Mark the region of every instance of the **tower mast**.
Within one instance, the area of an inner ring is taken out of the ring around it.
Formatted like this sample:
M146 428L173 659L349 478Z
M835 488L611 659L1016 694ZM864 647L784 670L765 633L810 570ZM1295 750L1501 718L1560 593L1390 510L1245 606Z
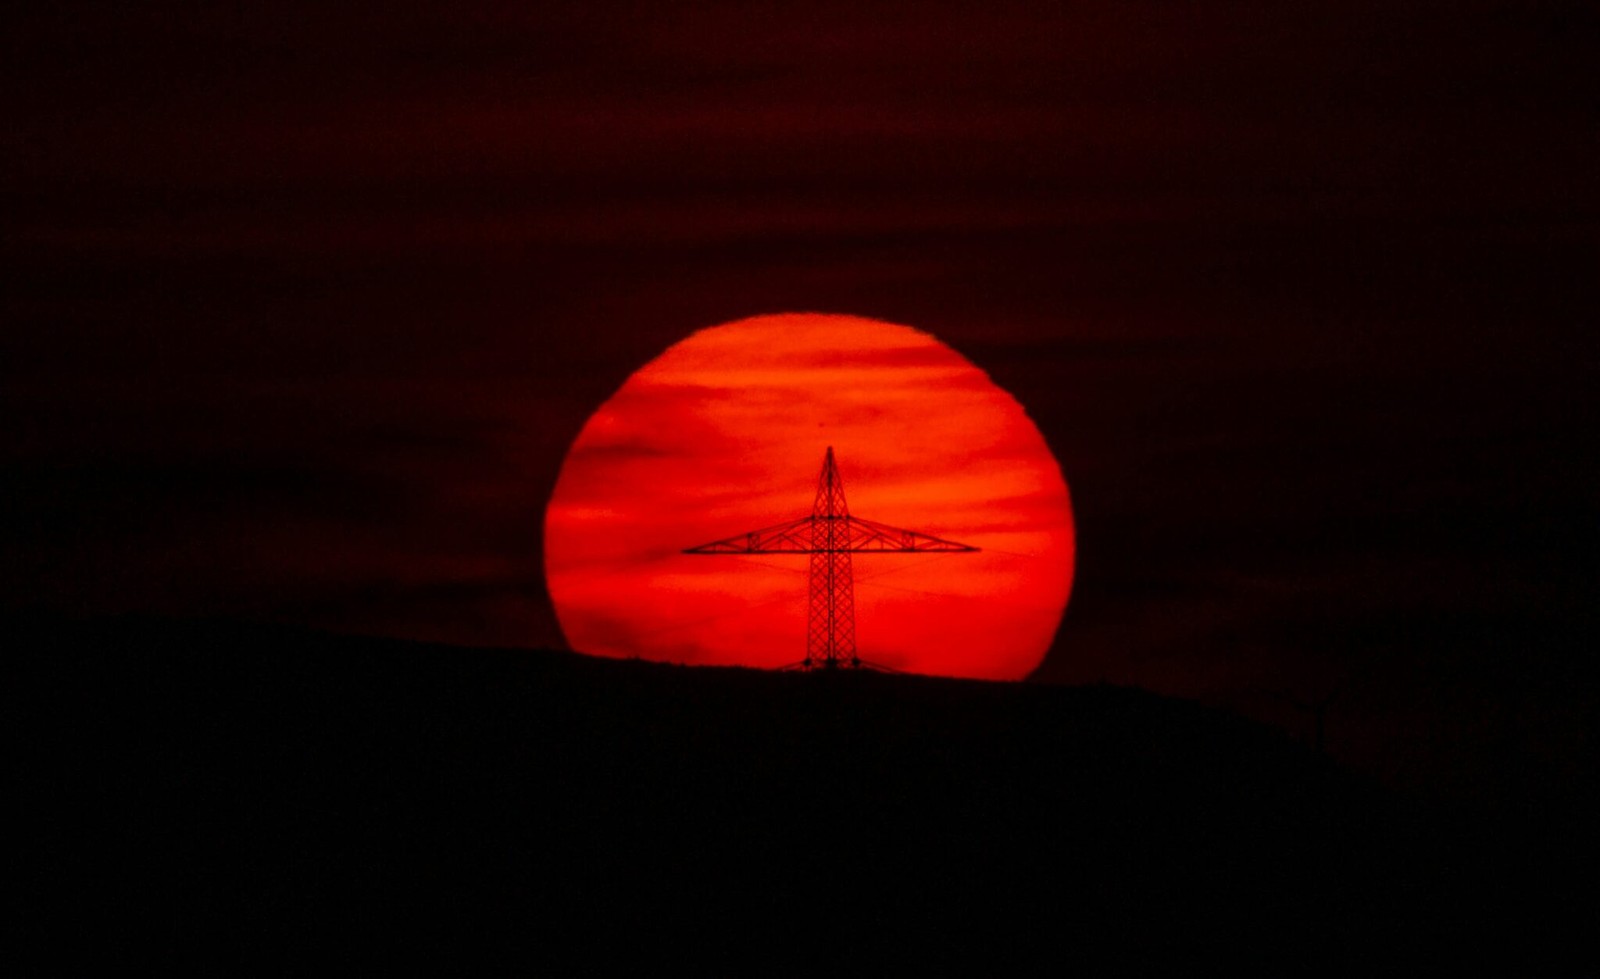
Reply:
M865 665L858 655L856 644L852 555L858 553L976 552L978 548L850 515L832 447L827 447L810 516L686 549L685 554L755 554L804 553L810 556L806 659L794 665L804 669L858 668Z

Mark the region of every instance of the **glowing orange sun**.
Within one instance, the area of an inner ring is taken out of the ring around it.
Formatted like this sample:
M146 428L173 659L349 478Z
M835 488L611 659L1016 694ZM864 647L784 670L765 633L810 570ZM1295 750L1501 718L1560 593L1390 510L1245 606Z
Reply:
M810 515L824 449L834 447L851 514L979 547L979 553L854 554L856 635L861 658L910 672L996 679L1022 679L1041 662L1064 611L1074 571L1074 532L1068 490L1053 455L1021 406L981 370L930 335L908 327L843 315L785 314L751 318L695 332L640 369L591 417L568 452L545 516L546 581L562 628L572 648L588 653L683 663L780 667L806 655L808 561L806 555L684 555L685 548Z

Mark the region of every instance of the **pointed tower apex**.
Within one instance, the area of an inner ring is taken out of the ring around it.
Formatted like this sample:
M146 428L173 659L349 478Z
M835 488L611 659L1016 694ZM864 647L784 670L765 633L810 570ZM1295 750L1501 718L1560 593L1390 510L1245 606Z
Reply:
M813 518L837 519L848 518L849 514L841 479L838 473L833 450L830 445L826 452L818 484L813 511Z

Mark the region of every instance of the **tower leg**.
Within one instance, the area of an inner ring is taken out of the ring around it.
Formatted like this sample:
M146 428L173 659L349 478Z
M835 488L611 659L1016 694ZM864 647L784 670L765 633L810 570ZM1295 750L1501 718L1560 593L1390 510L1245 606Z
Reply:
M828 669L859 666L855 643L853 584L849 511L831 445L825 455L811 520L808 640L806 667Z
M810 557L810 569L807 655L805 665L809 668L859 667L855 637L853 591L853 568L850 550L833 551L814 551Z

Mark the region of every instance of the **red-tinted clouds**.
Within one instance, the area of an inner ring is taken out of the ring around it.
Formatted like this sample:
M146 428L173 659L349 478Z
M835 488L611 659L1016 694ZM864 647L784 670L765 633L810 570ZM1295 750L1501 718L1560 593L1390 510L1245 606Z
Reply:
M589 421L568 454L546 518L546 578L567 638L579 651L685 662L775 667L801 659L805 646L806 558L794 556L686 556L681 549L807 515L824 448L835 447L852 514L978 546L978 554L861 554L855 558L857 625L861 656L900 670L991 678L1023 678L1037 666L1053 638L1071 583L1075 543L1069 501L1056 461L1020 405L965 359L924 332L844 315L789 314L761 317L698 332L638 371Z

